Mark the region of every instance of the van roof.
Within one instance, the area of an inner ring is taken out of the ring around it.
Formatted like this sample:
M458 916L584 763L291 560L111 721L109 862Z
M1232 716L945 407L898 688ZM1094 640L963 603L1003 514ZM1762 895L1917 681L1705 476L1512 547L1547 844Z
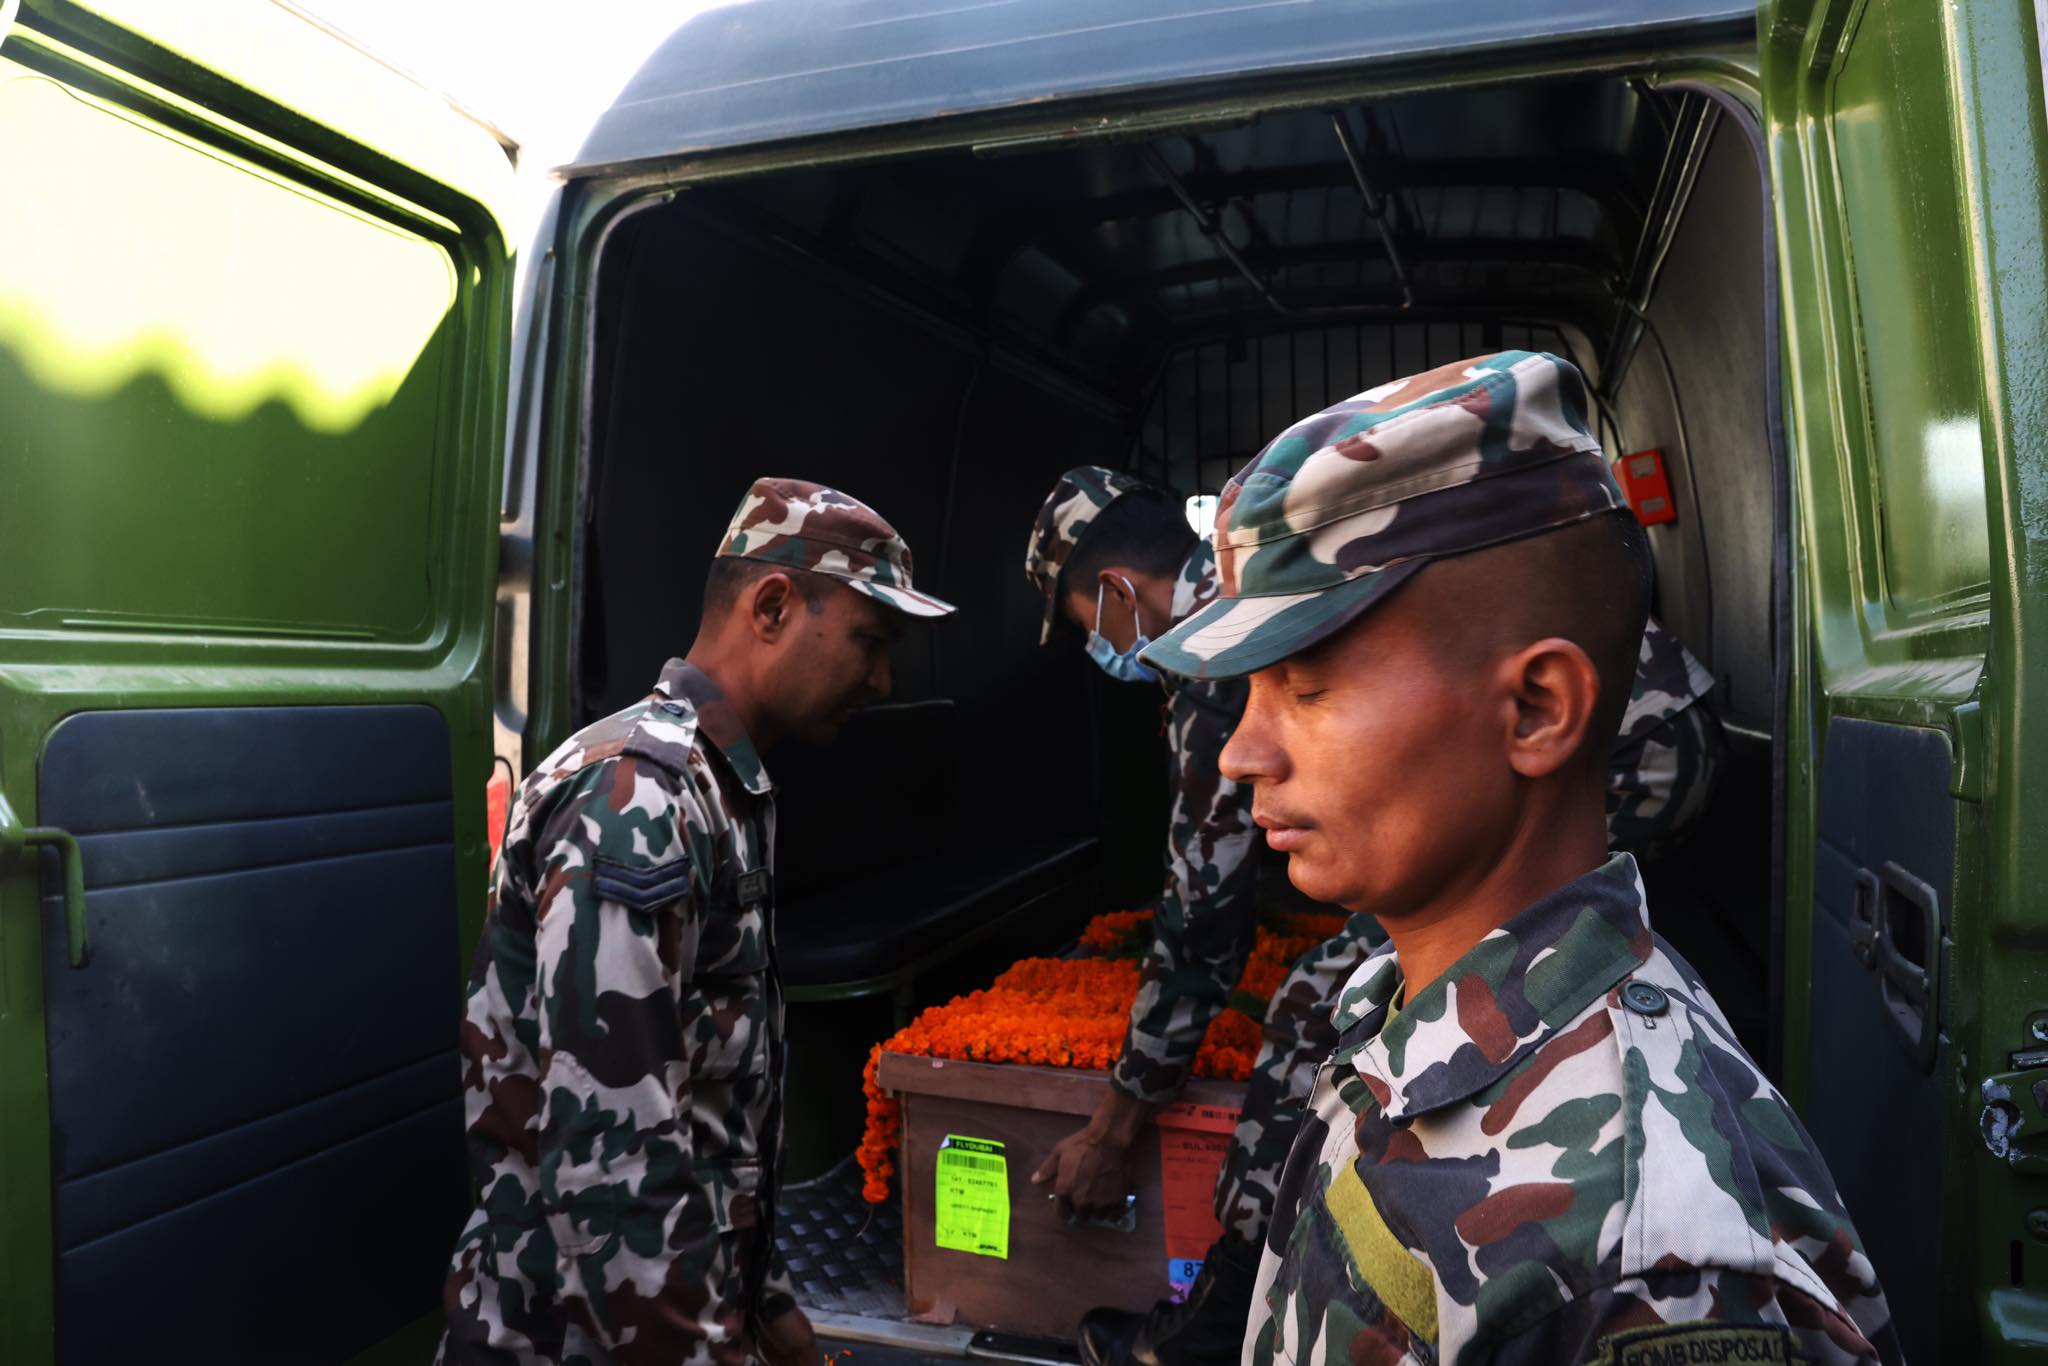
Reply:
M597 122L567 175L581 175L704 151L997 110L1035 102L1128 92L1195 82L1514 47L1603 44L1636 48L1678 35L1744 37L1754 32L1754 0L1559 0L1541 7L1524 0L948 0L744 0L692 16L653 52Z

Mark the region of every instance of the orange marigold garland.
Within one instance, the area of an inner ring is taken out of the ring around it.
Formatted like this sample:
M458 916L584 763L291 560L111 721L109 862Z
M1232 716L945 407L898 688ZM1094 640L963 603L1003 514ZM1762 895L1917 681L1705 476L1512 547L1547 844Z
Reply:
M1096 915L1082 931L1079 942L1082 947L1110 956L1142 957L1151 940L1152 910L1127 910Z
M958 1060L1107 1070L1119 1056L1140 974L1137 959L1149 942L1150 911L1125 911L1096 916L1082 932L1083 946L1118 956L1068 959L1028 958L1013 964L988 987L923 1011L911 1024L872 1049L863 1073L867 1129L857 1154L864 1175L863 1194L872 1204L886 1201L900 1127L900 1106L878 1083L879 1059L886 1052ZM1267 1003L1296 959L1342 927L1339 916L1285 913L1258 929L1255 945L1230 1006L1211 1023L1193 1065L1197 1076L1241 1081L1248 1078L1260 1044L1260 1024Z

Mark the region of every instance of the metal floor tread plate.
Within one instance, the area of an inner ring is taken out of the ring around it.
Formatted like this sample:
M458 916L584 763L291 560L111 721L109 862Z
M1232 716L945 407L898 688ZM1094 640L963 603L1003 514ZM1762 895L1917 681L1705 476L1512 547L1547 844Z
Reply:
M807 1311L902 1320L906 1315L900 1196L893 1190L889 1202L871 1206L862 1196L863 1177L855 1157L850 1155L824 1174L810 1181L786 1186L780 1191L776 1241L790 1272L799 1302Z

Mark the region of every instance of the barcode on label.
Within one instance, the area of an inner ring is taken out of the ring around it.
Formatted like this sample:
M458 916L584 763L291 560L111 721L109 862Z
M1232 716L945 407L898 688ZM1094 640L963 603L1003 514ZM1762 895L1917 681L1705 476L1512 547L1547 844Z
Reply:
M1006 1159L951 1151L947 1151L940 1158L946 1165L966 1169L1001 1174L1006 1172Z

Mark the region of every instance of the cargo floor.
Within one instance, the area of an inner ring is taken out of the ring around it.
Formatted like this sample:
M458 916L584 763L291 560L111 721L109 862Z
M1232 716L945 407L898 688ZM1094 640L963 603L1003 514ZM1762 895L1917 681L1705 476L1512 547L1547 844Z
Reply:
M800 1303L808 1311L896 1319L905 1318L903 1238L899 1199L893 1191L889 1202L871 1206L861 1195L862 1175L855 1157L849 1155L826 1173L810 1181L785 1185L779 1193L777 1243L791 1274Z
M1072 1344L976 1332L970 1328L920 1324L908 1320L904 1292L903 1233L899 1195L880 1205L869 1205L861 1194L862 1176L855 1158L850 1156L812 1181L791 1184L780 1190L777 1242L790 1271L798 1298L816 1327L828 1356L847 1352L849 1366L926 1366L968 1358L1065 1366L1078 1360Z

